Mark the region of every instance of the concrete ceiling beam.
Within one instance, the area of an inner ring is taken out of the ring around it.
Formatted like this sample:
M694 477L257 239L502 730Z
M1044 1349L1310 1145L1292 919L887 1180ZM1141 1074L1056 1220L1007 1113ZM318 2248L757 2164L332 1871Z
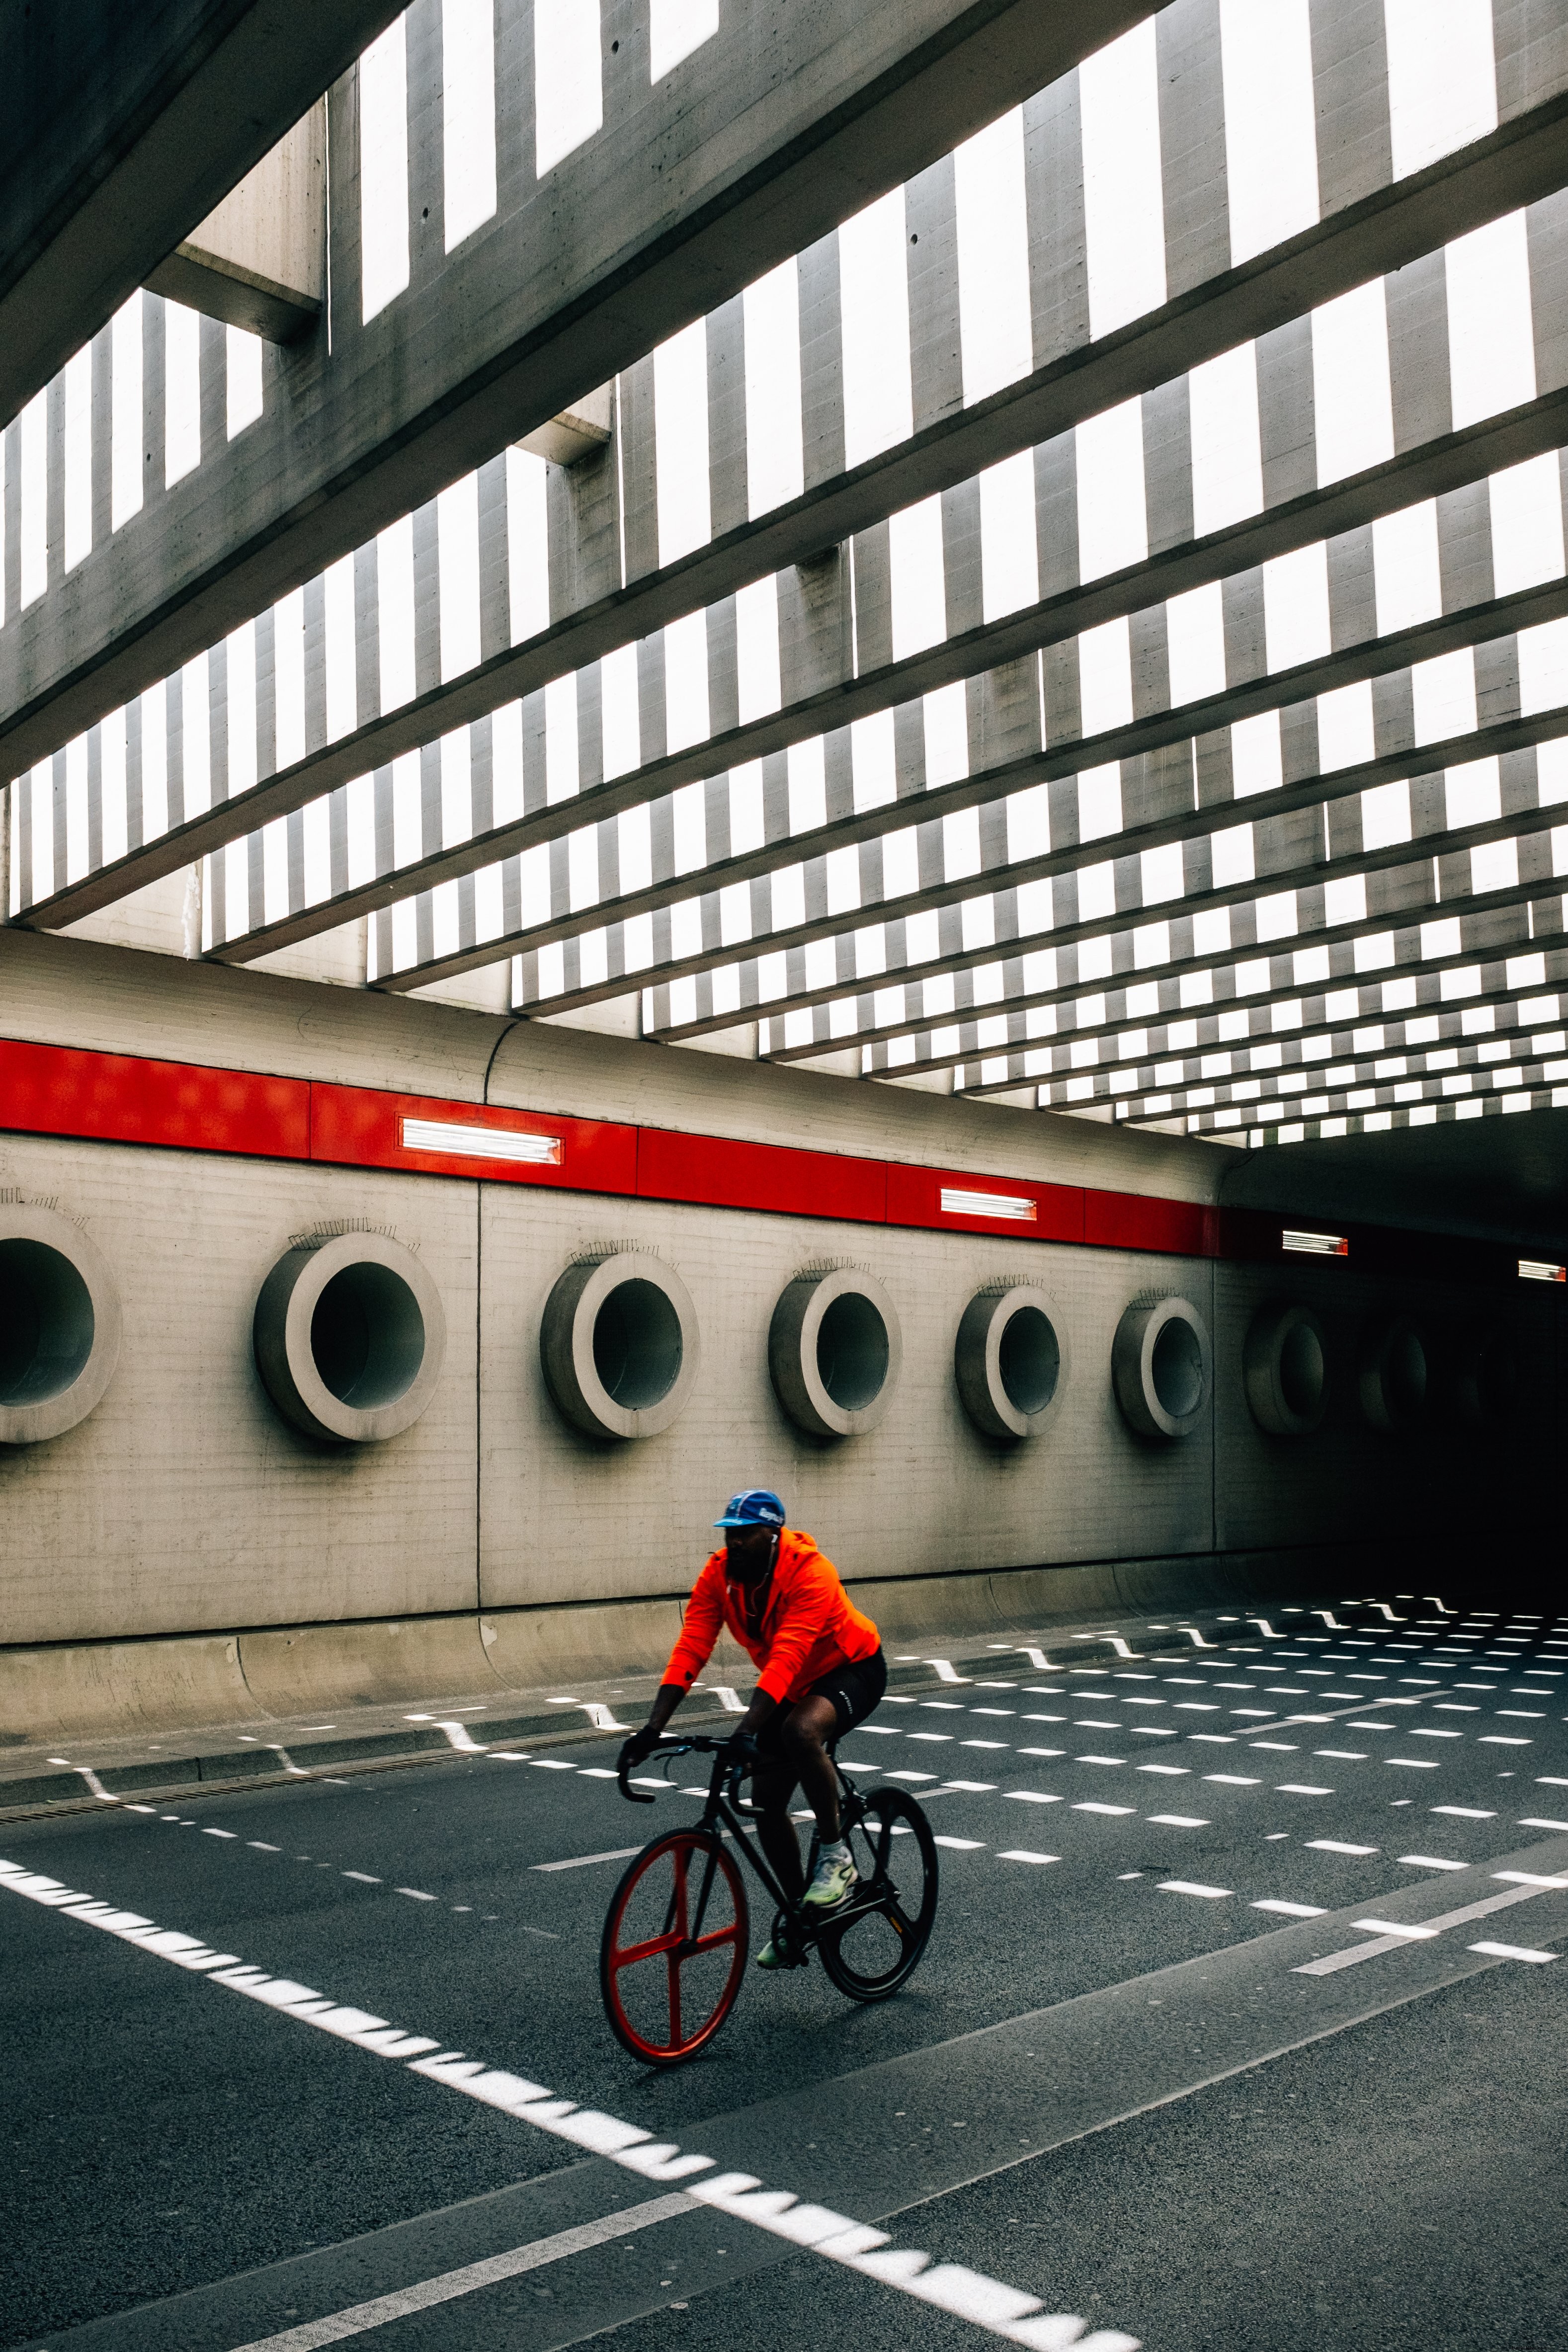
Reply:
M441 109L426 107L413 124L410 287L366 320L359 315L358 78L339 81L330 99L335 301L331 331L300 348L258 423L166 493L127 546L117 534L67 574L0 648L0 739L11 772L20 771L464 474L566 410L595 386L1139 21L1145 0L1079 0L1070 8L1027 0L839 0L776 13L764 37L747 11L650 87L646 15L616 1L618 61L607 54L604 127L536 175L531 139L508 142L495 219L447 254L440 232ZM297 104L139 247L136 276L114 275L115 299L174 247L326 86L310 74ZM416 82L441 83L437 12L414 9L408 19ZM294 33L348 10L258 0L247 14ZM503 18L510 58L532 56L531 9L517 0ZM114 307L107 294L92 310L75 305L62 361ZM227 92L200 135L229 144L242 97ZM501 89L502 118L526 121L533 108L514 64L518 87ZM363 39L357 34L332 66L340 75ZM17 372L23 394L38 382L32 368Z
M6 160L4 201L0 203L0 417L8 418L83 344L307 111L399 11L391 0L163 0L158 7L83 0L61 9L9 0L0 13L0 142Z
M514 646L505 642L480 663L317 749L244 797L243 809L256 826L569 672L730 594L746 583L800 562L912 503L1132 394L1166 384L1188 368L1378 275L1427 256L1446 238L1541 196L1560 176L1561 130L1568 102L1537 57L1529 74L1510 77L1529 99L1486 138L1419 173L1393 182L1390 164L1322 165L1324 217L1311 228L1235 267L1215 250L1212 222L1198 272L1188 252L1170 254L1170 300L1098 340L1067 314L1084 301L1080 252L1074 297L1049 290L1073 255L1041 245L1033 336L1043 362L1031 375L968 407L950 386L929 421L918 398L913 436L862 465L825 474L791 504L722 530L681 560L660 567L645 554L609 582L582 540L591 528L566 500L552 511L550 625ZM105 701L98 684L82 699L62 669L55 689L44 675L60 656L48 645L35 662L19 661L11 700L16 705L10 756L17 768L55 747ZM162 645L164 669L212 642L215 617L228 625L255 611L255 602L229 610L230 583L210 583L200 627L189 609L167 616L178 643L157 619L137 628L131 685L157 676L153 648ZM174 489L160 535L177 530L195 547L212 534L205 467ZM115 869L122 896L197 853L153 843ZM1059 173L1068 157L1056 152L1077 123L1059 89L1046 91L1025 113L1051 100L1037 134ZM653 436L646 429L637 448L618 436L615 457L628 498L643 496ZM94 610L107 660L117 662L132 614L124 600ZM50 634L69 640L92 635L79 591L68 581L51 593L68 625ZM522 445L563 459L581 456L588 445L544 424L522 435ZM952 311L938 336L956 347L959 337L957 271L949 283L921 295ZM217 467L259 467L275 426L252 427L243 462L231 452ZM734 512L734 453L715 472L714 516ZM1554 284L1537 290L1543 335L1555 302ZM710 413L710 436L716 452L730 430ZM1165 545L1164 517L1152 516L1152 543ZM79 894L65 921L92 910ZM416 593L435 596L435 566ZM1425 414L1430 391L1424 379L1415 397ZM231 805L221 823L237 824L243 806ZM0 643L0 688L5 685L5 646ZM1286 406L1300 394L1280 383ZM740 359L725 346L731 373Z
M801 696L775 714L728 730L466 839L410 866L398 867L221 944L224 959L246 961L661 797L668 793L1054 646L1193 588L1239 576L1280 554L1354 531L1382 515L1466 486L1568 439L1568 388L1484 424L1425 445L1349 481L1165 552L1114 576L949 637L929 651L872 667L825 690ZM1327 656L1227 688L1179 718L1162 713L1119 732L1126 755L1180 738L1194 722L1216 728L1275 705L1378 675L1568 610L1568 582L1461 606L1412 630L1342 645ZM361 743L352 766L342 746L257 788L240 803L224 803L149 845L60 889L25 912L35 928L59 928L321 796L323 776L331 787L390 759L391 751ZM464 961L449 960L398 984L416 985L495 960L500 943ZM402 751L405 714L384 730ZM411 724L415 743L429 740L428 721ZM1087 755L1081 738L1068 748L1074 766Z
M1035 755L827 824L531 926L409 971L383 984L404 990L458 976L509 955L524 954L656 911L678 898L702 897L910 828L922 827L1043 782L1068 778L1120 755L1088 743L1065 753ZM1115 834L1089 843L1074 842L1025 862L982 869L963 880L862 905L864 918L889 921L974 896L977 887L1005 889L1179 843L1205 839L1231 823L1262 823L1314 807L1327 808L1379 785L1531 747L1568 731L1568 704L1395 751L1325 775L1314 773L1253 800L1210 801L1124 825ZM659 985L736 959L731 948L710 950L617 977L609 992ZM311 933L282 920L214 954L213 961L247 963ZM825 918L785 935L764 934L747 944L761 953L837 934L847 927L841 917ZM1552 614L1568 609L1568 587L1553 602ZM1187 911L1186 900L1168 902L1175 911ZM1433 834L1434 848L1447 836Z

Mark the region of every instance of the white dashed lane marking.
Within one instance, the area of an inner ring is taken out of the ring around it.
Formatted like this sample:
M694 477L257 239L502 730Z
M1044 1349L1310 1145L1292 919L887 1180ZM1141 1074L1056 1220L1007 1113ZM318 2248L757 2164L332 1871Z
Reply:
M1319 1784L1282 1783L1268 1787L1256 1776L1215 1771L1202 1775L1206 1784L1262 1790L1265 1802L1270 1794L1320 1797L1335 1793ZM913 1769L887 1773L884 1778L922 1787L928 1796L953 1793L997 1794L996 1784L948 1778L938 1788L939 1774ZM537 1769L574 1771L582 1778L614 1780L614 1769L604 1765L574 1765L568 1758L537 1758L524 1751L490 1749L489 1760L530 1763ZM895 1694L887 1704L1000 1717L1023 1712L1010 1707L971 1706L956 1701L900 1699ZM601 1862L628 1859L638 1848L614 1849L532 1865L537 1870L548 1872L588 1867ZM910 1737L936 1744L953 1744L953 1734L906 1732L898 1725L872 1724L859 1727L859 1738ZM1079 1702L1116 1702L1134 1706L1166 1706L1165 1700L1105 1689L1078 1694ZM1120 1728L1163 1738L1176 1738L1175 1732L1145 1725L1116 1725L1104 1718L1070 1718L1078 1728ZM1098 1815L1105 1821L1131 1820L1135 1809L1085 1801L1070 1804L1069 1811ZM706 1789L645 1777L637 1784L658 1794L674 1794L701 1800ZM1143 1816L1152 1823L1186 1830L1210 1826L1203 1818L1164 1813ZM1327 1839L1304 1841L1306 1847L1353 1857L1376 1851ZM1002 1792L1014 1801L1039 1803L1067 1802L1058 1792L1040 1790L1017 1790ZM237 1843L238 1833L213 1825L199 1825L181 1815L162 1815L163 1822L182 1827L203 1826L205 1834ZM1188 1778L1192 1768L1151 1760L1133 1768L1142 1773ZM1116 1769L1132 1759L1090 1752L1071 1759L1093 1769ZM1459 1806L1434 1806L1429 1810L1463 1819L1489 1820L1497 1817L1490 1810ZM1405 1857L1404 1866L1438 1870L1468 1867L1464 1863L1432 1857ZM1066 1761L1063 1750L1030 1746L1013 1751L1035 1760ZM1254 1749L1289 1754L1297 1752L1294 1742L1256 1738L1247 1742ZM984 1841L947 1836L939 1841L954 1852L985 1852ZM1405 1725L1406 1734L1425 1738L1464 1738L1464 1734L1427 1726ZM1368 1760L1363 1752L1323 1748L1314 1752L1326 1759L1357 1762ZM384 1882L374 1874L344 1869L342 1877L365 1887L382 1886ZM1435 1769L1432 1759L1387 1757L1385 1763L1406 1769ZM879 1769L874 1759L842 1759L847 1771L875 1775ZM974 1738L962 1741L965 1747L1005 1754L1006 1742ZM1053 1857L1034 1857L1027 1849L1005 1849L991 1858L1048 1861ZM1196 1743L1235 1744L1229 1734L1199 1733L1187 1736ZM438 1904L442 1898L414 1888L395 1888L405 1898ZM1417 1679L1425 1700L1435 1692L1456 1685L1434 1682L1430 1676ZM1148 1682L1155 1678L1150 1674L1123 1669L1113 1679ZM1385 1720L1359 1722L1352 1727L1384 1731L1399 1727ZM246 1841L253 1851L277 1853L282 1850L264 1840ZM128 1802L116 1810L153 1816L156 1808ZM1298 1686L1268 1685L1269 1695L1300 1696ZM1316 1916L1319 1906L1298 1904L1289 1916ZM1203 1688L1204 1680L1189 1676L1166 1676L1166 1680ZM1448 1711L1478 1711L1446 1699L1434 1702ZM1024 1713L1023 1720L1065 1722L1068 1718ZM1252 1685L1210 1681L1207 1686L1240 1691ZM1529 1826L1545 1828L1567 1825L1527 1816ZM1568 1780L1540 1775L1542 1785L1568 1787ZM1326 1688L1319 1696L1352 1698L1352 1694ZM1332 1667L1305 1669L1331 1682ZM1104 1679L1106 1669L1083 1670L1087 1679ZM1417 1706L1422 1700L1384 1700L1374 1704ZM1552 1695L1520 1687L1515 1696L1545 1696ZM471 1914L472 1906L459 1904L446 1906L455 1913ZM1272 1727L1288 1728L1315 1718L1300 1717ZM1372 1674L1357 1674L1351 1680L1387 1679ZM1507 1736L1490 1736L1491 1744L1511 1744ZM1268 1711L1233 1709L1237 1716ZM978 1685L1010 1691L1012 1685ZM1500 1713L1527 1714L1525 1710L1499 1709ZM1267 1907L1269 1899L1260 1899L1256 1907ZM301 1855L299 1860L310 1865L311 1857ZM483 1753L474 1742L469 1752ZM1531 1710L1530 1719L1544 1719ZM1490 1685L1478 1686L1490 1695Z

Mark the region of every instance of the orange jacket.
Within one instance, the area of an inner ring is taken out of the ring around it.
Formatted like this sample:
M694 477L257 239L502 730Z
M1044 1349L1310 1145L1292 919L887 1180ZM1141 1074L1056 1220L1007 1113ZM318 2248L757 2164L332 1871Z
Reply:
M700 1571L685 1612L682 1630L662 1679L688 1689L709 1658L721 1627L725 1626L761 1669L758 1687L776 1701L795 1701L838 1664L868 1659L880 1645L877 1626L851 1604L834 1565L819 1551L813 1536L783 1528L757 1639L747 1631L740 1588L728 1581L726 1550L711 1553Z

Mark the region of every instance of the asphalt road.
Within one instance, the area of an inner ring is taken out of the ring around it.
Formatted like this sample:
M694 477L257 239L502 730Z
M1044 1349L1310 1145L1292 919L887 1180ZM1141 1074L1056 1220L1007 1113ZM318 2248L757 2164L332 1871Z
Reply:
M647 1812L618 1800L612 1740L540 1755L458 1757L424 1769L8 1826L0 1839L5 2075L0 2342L99 2352L292 2352L343 2340L374 2352L541 2352L605 2334L624 2352L853 2336L861 2352L1009 2341L1172 2352L1469 2352L1568 2341L1564 2256L1568 1884L1568 1621L1426 1618L1394 1601L1394 1619L1344 1607L1334 1627L1298 1612L1222 1648L1176 1653L1162 1632L1126 1662L987 1679L884 1706L843 1757L921 1795L942 1843L939 1926L920 1973L893 2002L857 2009L811 1969L750 1981L710 2053L659 2076L627 2060L604 2027L595 1963L619 1850L700 1809L694 1759Z

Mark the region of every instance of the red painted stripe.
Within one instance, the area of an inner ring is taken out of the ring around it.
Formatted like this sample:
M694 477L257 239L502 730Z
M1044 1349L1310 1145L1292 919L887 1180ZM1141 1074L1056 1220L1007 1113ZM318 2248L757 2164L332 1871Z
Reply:
M1093 1246L1192 1256L1218 1255L1217 1213L1203 1205L1154 1197L1089 1191L1085 1195L1084 1241Z
M0 1040L0 1099L4 1126L14 1130L188 1150L303 1160L310 1158L310 1084L272 1076Z
M1016 1242L1066 1242L1169 1255L1275 1257L1283 1221L1279 1216L856 1157L230 1070L0 1040L0 1127L23 1131L524 1184L913 1228L984 1233ZM533 1163L405 1143L403 1122L409 1118L557 1140L560 1161ZM943 1189L1031 1202L1031 1220L942 1207Z
M653 1129L638 1130L637 1192L643 1197L789 1214L819 1216L879 1223L889 1222L887 1200L889 1170L882 1161Z
M320 1083L311 1086L310 1151L312 1160L461 1178L622 1194L636 1192L638 1131L631 1126L542 1115L499 1108ZM405 1119L492 1130L499 1139L516 1135L542 1138L559 1145L559 1161L536 1163L409 1145L403 1140Z

